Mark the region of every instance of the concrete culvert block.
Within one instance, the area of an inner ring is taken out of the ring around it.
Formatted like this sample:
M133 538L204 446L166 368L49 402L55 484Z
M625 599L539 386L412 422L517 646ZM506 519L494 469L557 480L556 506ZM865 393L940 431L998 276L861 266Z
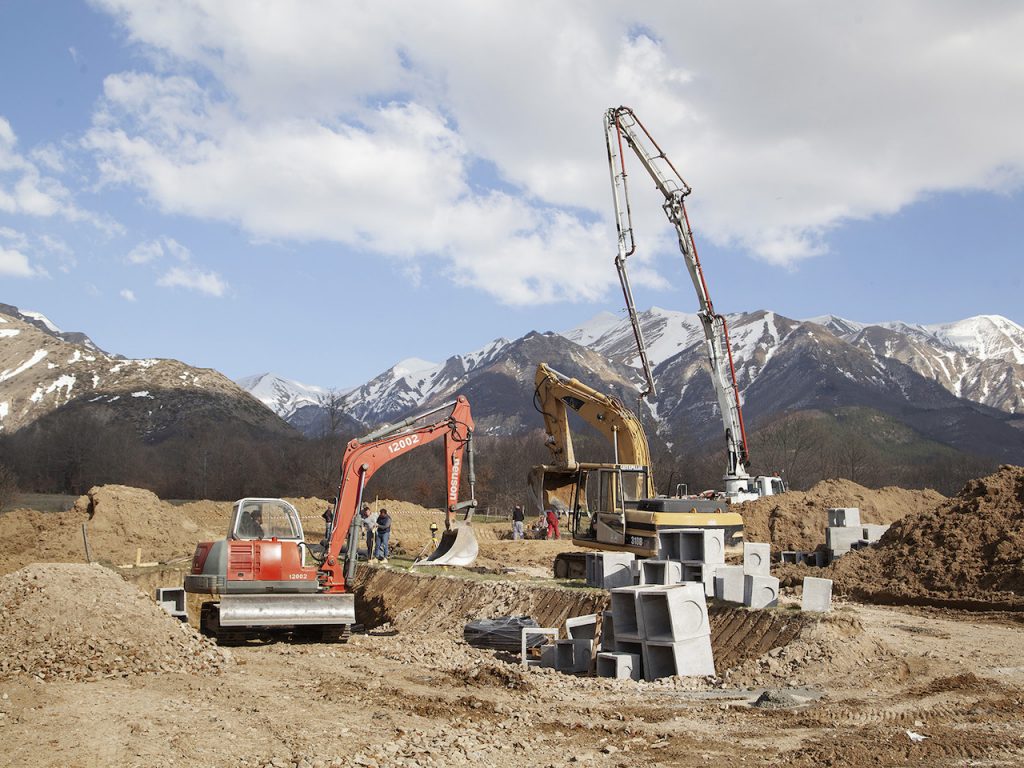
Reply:
M606 552L600 553L597 568L601 587L609 590L633 585L632 563L635 559L634 553L624 553Z
M597 677L607 677L617 679L627 679L640 680L642 676L641 654L625 653L602 652L597 654L596 673Z
M672 676L713 676L715 673L710 634L702 636L674 642L647 641L643 643L643 666L644 678L649 681Z
M804 577L803 582L802 602L801 606L803 611L826 612L831 609L832 580L813 577Z
M715 597L720 600L740 604L744 603L744 573L743 566L719 566L714 570Z
M584 639L592 641L596 640L598 614L589 614L587 615L567 618L565 622L566 633L570 639Z
M683 581L683 575L684 567L682 563L672 560L659 560L648 559L637 561L639 578L639 585L668 585L677 584Z
M687 639L711 633L703 584L684 584L658 591L641 592L637 594L645 639L649 640L670 642Z
M889 525L883 525L867 524L862 527L862 538L872 544L878 541L890 527Z
M589 672L593 653L593 643L589 640L581 640L565 639L556 641L555 652L555 668L560 671L571 674Z
M614 652L618 650L615 636L614 623L614 619L611 610L602 612L602 617L600 641L601 651Z
M826 548L831 551L834 555L840 555L849 552L855 544L862 540L863 531L862 527L829 526L826 530Z
M764 543L744 543L743 548L743 571L745 575L764 576L770 576L770 554L771 556L770 544Z
M557 628L533 627L525 626L521 628L521 662L523 666L530 666L530 660L528 656L529 637L546 636L551 638L553 642L557 642L559 633ZM554 648L550 645L543 648L541 652L541 666L554 666L554 657L550 656L548 660L550 663L544 664L545 652Z
M638 617L637 599L636 594L642 588L631 586L613 589L610 596L611 608L615 629L616 643L620 644L622 640L642 640L641 623Z
M829 508L828 513L829 527L861 527L860 512L859 508Z
M762 608L773 607L777 605L779 590L779 579L775 577L744 575L744 605L753 608Z
M659 558L669 560L690 561L717 564L724 563L725 549L725 531L721 528L702 528L700 529L668 529L659 531Z

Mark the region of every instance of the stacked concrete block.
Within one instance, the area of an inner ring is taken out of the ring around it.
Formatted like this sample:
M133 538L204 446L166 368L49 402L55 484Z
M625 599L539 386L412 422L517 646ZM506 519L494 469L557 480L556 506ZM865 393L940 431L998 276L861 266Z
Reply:
M637 602L636 596L639 591L650 587L634 586L622 587L611 590L610 601L615 633L616 645L620 647L623 641L641 641L643 638L641 621L638 617Z
M831 526L826 529L826 547L832 560L847 553L862 541L863 527L839 527Z
M661 560L645 559L636 561L636 583L640 585L666 585L677 584L683 581L684 564L674 560Z
M743 566L737 565L735 566L718 566L714 573L714 596L720 600L742 604L744 600L744 577Z
M803 583L802 602L801 606L803 611L826 612L831 609L832 580L812 577L805 577Z
M862 526L862 539L872 544L878 541L890 527L889 525L866 524Z
M710 635L680 641L668 642L648 641L643 644L644 655L643 660L643 668L644 678L649 681L672 676L714 676L715 672Z
M860 527L861 525L859 508L830 508L828 511L828 527Z
M748 607L757 609L777 606L778 602L779 588L779 579L775 577L765 576L744 575L744 588L743 603Z
M554 644L542 648L540 661L532 660L527 656L528 640L530 636L549 636L555 644L558 640L559 632L557 628L532 627L524 626L521 630L521 664L526 667L536 665L554 667Z
M565 639L556 641L555 650L555 670L570 674L584 673L589 671L593 654L593 641L580 639Z
M565 622L566 633L570 639L581 639L595 641L597 636L597 623L599 616L598 614L588 614L581 616L567 618Z
M614 625L614 620L612 611L608 610L602 612L602 617L600 641L601 651L614 652L618 650L615 634Z
M613 652L601 652L597 654L596 673L597 677L608 677L618 679L627 679L640 680L642 676L641 655L633 653Z
M587 554L587 585L611 590L617 588L633 585L632 565L635 560L635 555L631 553L607 552Z
M762 576L770 576L770 544L764 543L744 543L743 548L743 571L745 575Z
M713 564L724 564L725 546L724 528L708 528L706 529L667 529L659 532L659 555L662 559Z

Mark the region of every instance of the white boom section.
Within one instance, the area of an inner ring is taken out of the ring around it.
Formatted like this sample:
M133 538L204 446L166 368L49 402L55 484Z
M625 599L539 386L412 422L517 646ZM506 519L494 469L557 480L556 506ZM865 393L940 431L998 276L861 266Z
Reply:
M654 391L653 379L625 270L626 259L636 250L628 193L627 176L622 144L624 139L666 199L662 209L676 230L680 249L698 297L699 307L698 313L703 327L712 380L724 422L728 459L726 475L726 493L730 495L746 489L748 455L739 396L725 318L714 311L698 256L683 199L692 191L630 108L621 106L605 112L605 128L618 234L618 253L615 259L650 392Z

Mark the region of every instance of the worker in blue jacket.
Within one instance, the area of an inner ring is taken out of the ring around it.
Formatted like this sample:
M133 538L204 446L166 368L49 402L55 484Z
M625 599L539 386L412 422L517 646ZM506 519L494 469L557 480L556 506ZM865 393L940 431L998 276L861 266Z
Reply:
M375 556L378 561L386 564L389 552L389 539L392 527L392 519L386 509L381 509L378 514L376 525L376 549Z

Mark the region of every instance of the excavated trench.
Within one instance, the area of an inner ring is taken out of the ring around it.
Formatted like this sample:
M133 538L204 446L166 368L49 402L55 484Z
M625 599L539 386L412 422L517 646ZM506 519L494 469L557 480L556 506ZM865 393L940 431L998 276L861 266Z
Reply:
M400 632L446 635L454 639L461 638L464 625L474 619L528 615L541 626L561 627L566 618L608 610L609 597L606 591L586 588L567 588L522 582L473 580L455 575L432 575L401 572L388 569L362 568L357 579L356 615L369 630L387 624ZM709 611L716 668L724 670L788 644L798 638L803 630L819 620L816 616L788 610L755 610L711 604Z

